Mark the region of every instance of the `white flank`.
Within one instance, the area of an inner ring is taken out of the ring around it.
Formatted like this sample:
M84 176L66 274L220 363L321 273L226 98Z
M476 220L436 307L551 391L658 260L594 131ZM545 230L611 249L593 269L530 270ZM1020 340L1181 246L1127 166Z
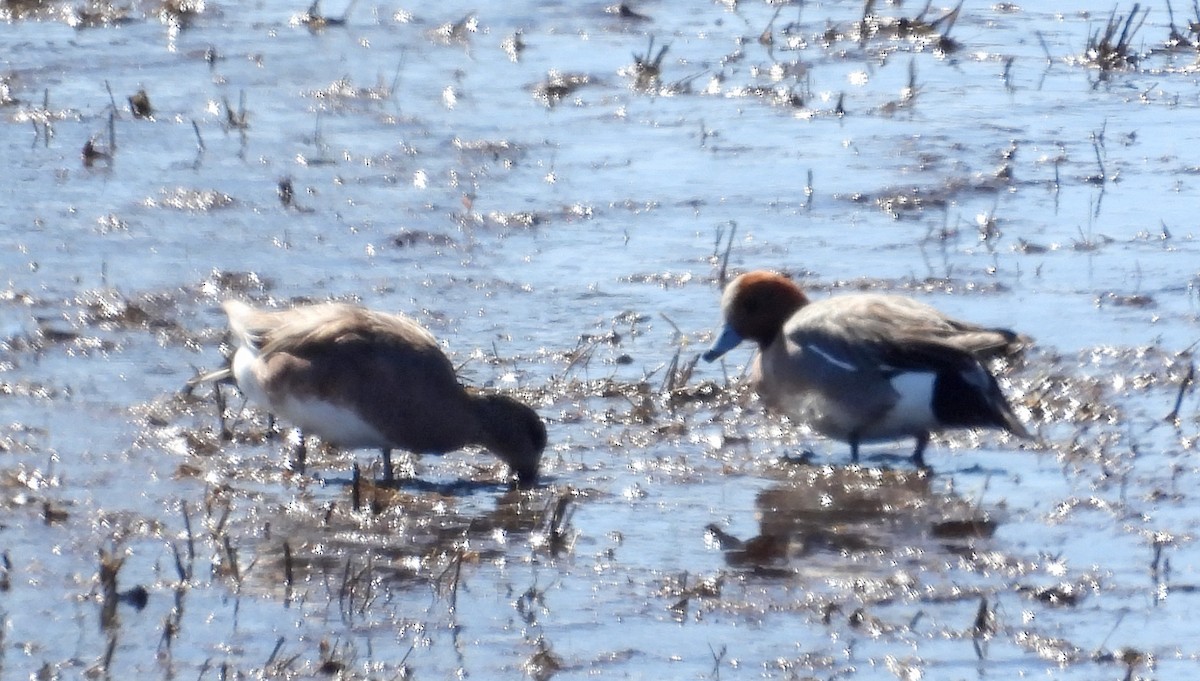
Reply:
M259 359L257 351L252 346L242 345L236 350L232 363L232 372L239 389L249 401L265 409L269 408L270 402L255 370Z
M305 399L288 396L275 405L277 413L291 423L300 427L303 432L317 435L327 442L346 448L381 447L389 446L389 442L379 431L369 424L352 408L319 399Z
M386 438L375 428L362 419L356 410L336 403L314 398L299 398L288 395L277 401L272 401L263 387L256 370L261 368L258 352L253 347L241 346L235 353L232 364L232 370L239 389L249 401L285 420L290 424L298 427L305 433L319 436L328 443L348 448L375 447L390 446Z
M898 401L882 420L871 429L871 436L883 438L909 435L935 427L937 420L932 409L934 385L937 374L930 372L904 372L890 379L891 386L898 393Z

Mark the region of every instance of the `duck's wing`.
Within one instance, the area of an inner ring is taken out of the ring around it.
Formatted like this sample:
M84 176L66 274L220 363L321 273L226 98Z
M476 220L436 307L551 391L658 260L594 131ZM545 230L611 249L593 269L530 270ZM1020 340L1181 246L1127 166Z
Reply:
M431 334L417 323L406 318L350 306L322 318L312 318L273 330L263 348L264 380L270 393L317 397L352 407L395 446L419 452L444 452L478 440L479 422L472 400L459 381L454 366Z
M830 309L807 315L799 314L787 325L786 336L797 357L792 364L816 385L832 386L829 392L843 400L873 400L876 389L894 385L894 379L906 374L926 374L934 384L935 409L948 414L946 423L957 425L997 425L1025 438L1029 434L1013 413L995 378L983 364L981 358L944 335L932 332L925 326L897 323L895 317L876 314L861 314L861 310Z
M914 383L927 386L937 420L946 426L975 427L1001 427L1022 438L1030 438L1030 434L1014 413L995 378L984 365L981 358L942 338L934 336L826 326L806 327L790 336L804 356L803 366L808 378L823 389L823 396L867 414L891 407Z
M355 352L362 352L364 347L390 348L399 352L432 353L442 354L436 339L418 323L406 317L374 311L351 305L331 303L274 313L273 318L261 320L262 326L250 328L251 333L258 332L263 353L284 352L301 355L325 351L334 346L356 348Z
M432 334L415 321L407 317L370 310L354 305L335 303L311 305L276 311L263 311L233 300L223 303L233 334L241 346L252 349L262 362L274 362L285 356L315 364L322 369L352 375L361 371L366 378L377 367L417 367L423 373L435 375L439 381L455 373L453 366Z
M382 396L393 392L403 397L425 393L445 394L461 392L455 368L432 334L415 321L403 316L384 313L350 305L329 304L288 311L289 316L279 318L280 323L268 331L260 348L263 360L273 364L288 363L294 365L288 373L308 384L337 384L350 391L355 384L370 384Z
M1032 342L1031 338L1007 329L980 325L953 318L925 303L905 297L881 294L854 294L816 302L803 309L793 320L794 326L820 330L834 336L845 336L851 343L868 343L881 346L919 344L924 341L956 348L982 359L1017 354Z

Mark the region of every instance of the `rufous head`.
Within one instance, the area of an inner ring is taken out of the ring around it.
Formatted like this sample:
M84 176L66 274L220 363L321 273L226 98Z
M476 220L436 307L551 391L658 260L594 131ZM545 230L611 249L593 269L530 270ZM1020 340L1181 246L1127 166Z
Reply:
M721 306L725 322L723 330L712 346L702 357L707 361L713 361L735 347L744 340L751 340L764 347L774 341L789 318L809 301L802 291L791 279L779 274L763 270L757 270L740 275L728 284L723 294Z

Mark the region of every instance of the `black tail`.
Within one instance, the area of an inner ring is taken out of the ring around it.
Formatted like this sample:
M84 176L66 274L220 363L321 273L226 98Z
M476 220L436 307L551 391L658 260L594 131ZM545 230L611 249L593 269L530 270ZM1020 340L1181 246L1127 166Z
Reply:
M1033 437L1015 415L994 377L980 365L976 365L955 370L944 370L938 373L934 386L933 403L934 414L942 424L953 427L974 427L1003 429L1021 438Z

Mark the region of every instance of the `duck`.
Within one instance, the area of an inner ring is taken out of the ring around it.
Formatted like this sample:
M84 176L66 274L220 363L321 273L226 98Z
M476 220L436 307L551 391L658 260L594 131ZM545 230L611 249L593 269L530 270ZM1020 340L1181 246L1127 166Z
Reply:
M993 358L1018 356L1031 341L1028 337L1005 328L991 328L952 318L928 304L898 295L864 292L811 301L793 280L776 272L757 270L741 274L728 284L721 298L724 327L702 358L712 363L746 340L756 343L759 349L750 377L766 407L809 424L817 433L849 443L852 462L858 463L860 444L914 437L913 464L927 469L924 455L932 433L961 428L999 429L1024 439L1033 437L1014 412L986 363Z
M522 489L536 484L541 456L547 444L547 427L533 408L506 395L482 392L463 385L435 337L412 318L342 303L323 303L267 312L235 299L222 303L236 348L228 368L202 377L208 380L233 379L248 401L330 444L348 449L377 448L382 451L385 482L394 482L391 451L399 448L419 454L442 454L470 446L482 446L507 464Z

